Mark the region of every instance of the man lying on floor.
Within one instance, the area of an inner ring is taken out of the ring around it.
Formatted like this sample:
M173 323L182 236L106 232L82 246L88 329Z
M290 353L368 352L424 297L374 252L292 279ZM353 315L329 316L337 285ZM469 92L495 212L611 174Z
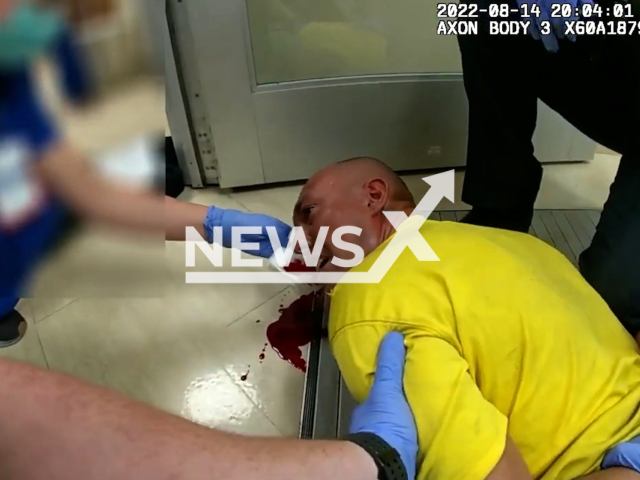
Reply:
M523 479L573 480L607 467L640 465L639 445L627 442L640 434L640 358L637 345L605 303L564 256L540 240L525 234L450 222L426 221L420 231L441 261L419 261L407 247L379 284L339 284L332 289L329 335L335 357L350 391L359 402L364 399L372 382L378 345L387 332L397 330L404 334L408 350L404 386L418 426L420 449L417 478L442 480ZM321 258L353 258L353 254L331 244L332 231L346 225L361 227L361 236L342 236L345 241L362 246L367 257L354 271L368 271L396 231L381 212L402 210L409 215L416 205L404 182L381 162L361 157L332 165L312 177L304 188L294 211L294 223L303 227L310 243L314 242L322 225L330 228ZM640 478L637 473L623 468L610 468L588 478ZM321 268L338 270L332 263Z

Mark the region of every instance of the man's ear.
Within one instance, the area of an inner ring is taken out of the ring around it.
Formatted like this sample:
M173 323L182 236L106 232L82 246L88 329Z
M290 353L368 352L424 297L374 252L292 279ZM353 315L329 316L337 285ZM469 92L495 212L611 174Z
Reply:
M367 205L372 214L377 214L381 212L387 204L389 191L388 186L384 180L380 179L372 179L365 186L368 204Z

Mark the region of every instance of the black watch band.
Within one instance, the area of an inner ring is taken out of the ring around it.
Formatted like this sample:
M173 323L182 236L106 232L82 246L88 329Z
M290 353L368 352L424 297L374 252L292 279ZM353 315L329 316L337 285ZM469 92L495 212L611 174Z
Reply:
M378 469L378 480L408 480L406 469L397 450L390 446L387 442L377 435L372 433L356 433L344 437L344 440L349 441L356 444L365 450L373 459Z

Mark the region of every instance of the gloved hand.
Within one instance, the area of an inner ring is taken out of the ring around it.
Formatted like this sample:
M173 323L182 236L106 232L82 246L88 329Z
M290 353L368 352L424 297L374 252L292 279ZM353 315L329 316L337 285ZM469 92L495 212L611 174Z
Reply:
M406 351L402 334L395 332L390 332L382 341L379 349L375 377L367 400L355 409L351 418L350 433L373 433L377 435L398 451L405 466L410 480L415 479L418 448L417 431L414 418L403 391L403 375Z
M628 442L621 443L612 448L605 456L600 467L603 469L615 467L626 467L640 473L640 437L636 437Z
M534 39L542 41L546 49L551 52L557 52L559 48L558 40L566 38L572 41L577 40L574 34L565 35L565 21L575 21L579 18L576 14L576 9L581 10L584 4L594 5L593 0L564 0L560 2L556 0L517 0L518 6L527 5L527 11L531 15L527 18L522 18L531 22L529 28L529 33ZM551 17L551 9L553 3L564 3L571 5L571 15L567 17ZM533 14L531 7L536 4L540 10L540 15ZM543 25L543 22L548 22L548 26Z
M251 250L246 252L254 255L268 258L272 256L274 252L266 228L271 226L275 228L283 248L287 246L289 237L291 232L291 227L283 222L273 217L266 215L241 212L236 210L226 209L211 206L204 221L204 226L208 242L213 243L213 227L222 227L222 245L227 248L232 248L232 227L261 227L261 233L253 234L243 234L242 239L243 243L258 243L260 247L256 250Z

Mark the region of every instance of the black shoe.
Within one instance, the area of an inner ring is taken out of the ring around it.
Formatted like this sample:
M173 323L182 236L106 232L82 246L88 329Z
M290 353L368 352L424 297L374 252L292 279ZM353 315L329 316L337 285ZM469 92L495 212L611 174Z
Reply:
M475 225L509 230L527 233L531 224L533 216L533 209L522 209L506 210L478 208L473 208L460 222Z
M21 314L15 310L13 310L1 318L0 319L0 348L3 348L11 346L19 342L25 335L27 328L27 322Z

